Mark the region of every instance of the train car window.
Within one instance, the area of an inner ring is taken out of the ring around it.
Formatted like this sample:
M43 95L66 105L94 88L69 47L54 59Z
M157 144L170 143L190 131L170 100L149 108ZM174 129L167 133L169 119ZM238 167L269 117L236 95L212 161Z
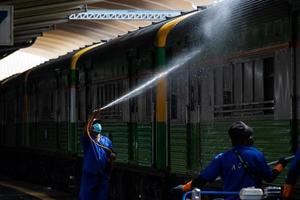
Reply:
M198 104L201 108L202 100L201 98L202 94L201 84L198 84Z
M265 58L263 61L263 65L264 89L264 97L265 107L268 108L264 110L264 114L267 115L273 114L275 110L271 109L267 109L270 107L270 102L274 100L274 58L272 57L269 58ZM272 102L271 104L273 104Z
M114 98L114 84L111 84L110 87L110 92L111 90L110 94L110 98L109 102L111 102Z
M253 82L254 86L254 102L262 102L264 101L263 86L264 85L263 82L263 61L262 59L258 59L256 60L255 61L255 66L253 71L254 77L253 76L254 80Z
M217 97L218 99L217 92L217 82L216 73L216 69L214 69L213 72L213 82L214 96L214 105L218 104L217 103Z
M190 88L190 110L193 111L195 110L195 104L194 106L195 99L194 88L192 85Z
M274 59L275 58L271 57L263 60L264 85L264 101L266 101L273 100L274 98Z
M77 105L78 103L77 110L78 110L77 115L78 121L81 121L82 119L82 108L80 107L82 107L81 103L82 105L81 100L81 93L82 93L79 89L77 96L78 96L77 100L78 98Z
M233 88L232 70L232 66L231 65L229 66L224 67L223 72L223 104L230 104L234 102L232 102Z
M116 95L117 91L116 92L117 88L116 90L116 84L114 84L116 83L112 84L112 97L111 101L115 100L116 99ZM118 111L117 110L117 108L115 105L113 108L114 112Z
M15 107L15 114L14 112L15 118L15 122L19 121L18 120L18 117L20 108L18 107L20 107L19 100L19 87L16 87L15 92L15 99L14 99L16 103L15 104L16 109Z
M166 56L167 60L171 60L173 57L173 51L172 47L168 47L166 50Z
M109 101L108 96L109 90L108 85L103 86L105 87L105 96L104 94L105 98L105 103L106 105Z
M151 100L151 90L149 90L148 92L147 90L145 97L146 95L145 99L146 98L145 102L146 104L145 103L146 111L146 117L152 116L151 115L151 107L152 103Z
M245 91L244 93L245 87L245 63L242 63L241 66L241 85L242 83L241 90L242 95L241 97L241 101L242 103L245 102L244 95L245 97Z
M66 89L64 92L64 100L65 114L64 112L65 120L69 119L68 118L68 114L67 116L68 110L68 105L67 107L68 102L67 104L68 100L68 92Z
M241 104L243 101L242 96L243 92L242 91L243 85L243 81L242 64L240 63L236 64L235 64L233 68L234 72L234 78L233 76L234 82L234 103L237 104Z
M155 50L151 50L151 68L154 69L155 69L156 65L156 51Z
M252 60L251 62L247 62L243 63L243 82L242 80L243 86L243 102L247 104L248 103L253 102L253 95L254 91L253 84L253 71L254 67L253 64L254 64Z
M184 38L184 48L189 48L190 46L190 38L187 34Z
M256 98L256 94L255 79L255 74L256 76L255 69L255 61L253 61L252 64L252 100L254 103Z
M38 120L39 105L39 92L38 85L35 81L35 106L36 104L35 108L36 108L34 112L34 116L36 123Z
M104 104L104 86L101 86L101 100L99 105L101 105L101 107L104 106L105 102Z
M220 101L217 98L220 96L218 92L219 85L220 83L216 82L218 78L216 73L214 70L215 92L215 117L234 116L266 115L273 114L272 106L274 98L274 58L272 57L262 59L258 59L239 63L229 66L223 68L223 105L217 103Z
M177 119L177 96L175 94L171 94L171 119Z
M115 66L111 67L111 74L112 76L115 75L115 71L114 67Z
M122 84L120 81L118 84L118 96L119 98L122 94L123 89Z
M52 92L50 92L50 110L52 114L54 111L54 93Z
M138 97L135 97L134 100L134 109L137 114L138 111Z
M100 106L100 88L101 87L97 86L97 96L96 94L97 98L97 105L95 106Z

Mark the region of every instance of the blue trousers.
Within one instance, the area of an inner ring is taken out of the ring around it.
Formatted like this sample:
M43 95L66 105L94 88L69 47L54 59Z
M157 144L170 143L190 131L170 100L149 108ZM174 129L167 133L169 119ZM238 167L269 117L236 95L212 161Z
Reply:
M79 198L79 200L107 200L108 198L109 179L108 176L103 176L92 174L87 172L83 172L81 180Z

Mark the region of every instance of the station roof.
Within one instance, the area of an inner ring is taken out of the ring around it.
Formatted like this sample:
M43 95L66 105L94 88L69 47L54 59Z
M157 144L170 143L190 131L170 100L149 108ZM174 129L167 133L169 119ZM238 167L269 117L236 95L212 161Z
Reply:
M24 71L50 59L53 59L72 51L94 43L104 42L137 29L151 24L151 21L114 21L110 20L96 21L87 20L77 21L72 21L68 19L69 14L83 12L87 9L111 9L134 10L179 10L183 12L187 12L195 9L199 6L206 6L216 1L212 0L121 0L50 0L1 0L0 5L14 5L14 46L0 46L0 80L13 74Z

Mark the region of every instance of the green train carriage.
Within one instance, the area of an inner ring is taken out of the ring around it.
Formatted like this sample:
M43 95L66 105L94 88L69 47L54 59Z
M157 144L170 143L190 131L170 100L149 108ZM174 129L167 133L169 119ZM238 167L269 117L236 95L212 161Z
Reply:
M268 160L274 160L291 152L298 143L298 119L297 102L291 96L299 93L296 78L297 48L293 45L299 36L291 30L298 29L298 18L297 7L283 0L269 1L249 1L241 2L238 9L233 7L228 34L209 38L201 32L206 22L217 7L213 7L203 11L189 13L180 18L168 20L137 31L121 37L102 45L94 45L49 62L9 80L1 82L1 151L7 163L0 168L13 170L24 177L38 177L49 182L72 186L79 180L81 149L78 138L81 134L88 114L94 109L102 106L134 88L152 75L172 59L201 46L205 47L199 56L191 59L181 69L159 82L157 86L130 100L103 111L101 115L105 132L112 137L113 142L119 155L112 180L112 199L137 199L141 197L147 199L161 199L167 196L167 188L176 183L175 178L190 176L205 166L212 157L230 146L226 131L232 121L242 119L255 128L255 143L265 153ZM16 160L27 164L19 169ZM22 131L17 131L14 127L22 126ZM282 176L276 184L282 184ZM20 107L11 106L11 101ZM15 142L14 136L22 141ZM294 9L293 15L289 12ZM16 84L20 89L16 90Z

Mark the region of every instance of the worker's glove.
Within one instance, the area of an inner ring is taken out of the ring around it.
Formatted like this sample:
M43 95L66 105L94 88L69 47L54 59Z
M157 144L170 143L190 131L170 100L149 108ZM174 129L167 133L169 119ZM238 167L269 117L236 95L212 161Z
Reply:
M293 190L293 185L288 184L284 184L283 188L282 189L282 196L284 200L288 200L292 198L291 197Z
M184 192L190 191L192 188L192 181L189 182L183 185L179 185L173 188L175 190L180 190Z
M286 157L283 157L279 159L277 164L274 166L273 170L275 170L279 173L281 173L289 161L284 158Z
M116 154L115 153L111 153L110 156L110 161L115 161L116 159Z
M283 167L283 168L288 164L289 160L288 160L284 157L283 157L279 159L278 163L280 163Z

